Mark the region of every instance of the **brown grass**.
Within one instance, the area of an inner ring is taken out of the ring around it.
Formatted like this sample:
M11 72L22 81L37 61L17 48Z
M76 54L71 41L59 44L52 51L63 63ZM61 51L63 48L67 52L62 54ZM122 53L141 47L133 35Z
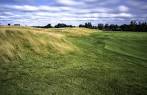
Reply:
M45 55L51 52L57 52L55 53L65 54L71 52L78 51L78 47L77 47L72 43L66 39L66 35L67 36L65 33L67 32L72 34L70 35L83 35L87 31L84 31L78 34L77 30L75 29L68 32L69 29L65 29L64 32L60 30L59 32L55 31L54 32L51 28L50 30L46 29L27 28L22 28L10 27L1 27L0 30L0 54L1 60L8 61L9 59L13 59L16 55L22 58L24 52L31 51L37 54ZM75 30L77 31L74 33Z

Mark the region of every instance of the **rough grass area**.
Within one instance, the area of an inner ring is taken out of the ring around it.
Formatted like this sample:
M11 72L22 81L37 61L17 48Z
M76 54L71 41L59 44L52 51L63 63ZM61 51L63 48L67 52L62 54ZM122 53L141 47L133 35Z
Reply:
M0 27L0 95L147 95L147 33L128 32L101 32L101 31L82 28L46 29L39 29L27 27Z

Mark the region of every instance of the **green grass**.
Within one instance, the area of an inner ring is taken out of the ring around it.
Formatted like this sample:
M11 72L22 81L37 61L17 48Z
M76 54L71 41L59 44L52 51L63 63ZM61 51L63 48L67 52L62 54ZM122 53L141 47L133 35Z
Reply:
M147 33L127 32L101 32L101 31L82 28L48 29L40 29L25 27L0 27L0 95L146 95L147 93Z

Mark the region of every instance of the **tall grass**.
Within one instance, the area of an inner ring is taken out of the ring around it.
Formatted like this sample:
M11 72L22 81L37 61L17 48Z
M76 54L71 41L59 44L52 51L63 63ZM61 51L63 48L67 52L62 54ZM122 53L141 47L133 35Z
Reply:
M65 35L64 33L68 34L68 32L70 36L74 36L86 35L90 33L91 31L84 29L78 29L74 28L70 30L71 29L67 29L69 28L58 30L60 29L49 29L51 30L43 29L37 29L29 27L1 27L0 30L0 55L1 61L8 61L17 55L19 55L19 57L21 57L22 53L28 49L29 49L36 53L37 54L44 54L42 55L49 53L50 50L63 54L69 52L73 52L77 50L79 49L69 41L67 40ZM82 32L77 32L80 31ZM59 31L61 32L58 32Z

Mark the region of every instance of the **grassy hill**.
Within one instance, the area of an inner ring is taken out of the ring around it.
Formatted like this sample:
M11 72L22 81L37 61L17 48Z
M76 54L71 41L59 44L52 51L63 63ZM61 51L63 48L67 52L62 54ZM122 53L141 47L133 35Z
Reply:
M146 95L147 93L147 33L131 32L104 32L96 30L81 28L74 28L54 29L56 28L48 29L43 29L27 27L0 27L0 95Z

